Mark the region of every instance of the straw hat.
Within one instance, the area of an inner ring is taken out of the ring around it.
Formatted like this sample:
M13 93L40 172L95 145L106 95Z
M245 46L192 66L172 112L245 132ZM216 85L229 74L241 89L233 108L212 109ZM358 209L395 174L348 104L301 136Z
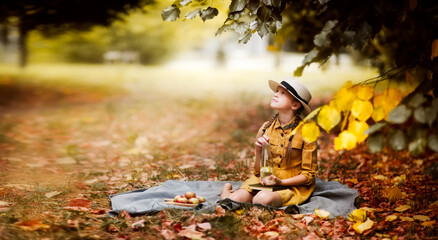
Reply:
M312 97L310 93L306 87L300 82L290 77L284 79L281 83L271 80L269 80L269 85L271 89L275 92L276 92L278 86L280 86L286 89L294 96L296 100L300 102L304 108L303 114L304 116L308 115L311 111L310 107L308 105Z

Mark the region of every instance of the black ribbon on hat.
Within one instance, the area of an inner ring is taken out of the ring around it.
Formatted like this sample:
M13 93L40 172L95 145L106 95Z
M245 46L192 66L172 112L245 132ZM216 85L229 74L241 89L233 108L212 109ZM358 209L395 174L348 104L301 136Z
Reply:
M292 86L289 85L286 81L282 81L281 84L281 85L285 86L287 90L288 90L297 98L303 102L307 105L308 105L308 102L301 97Z

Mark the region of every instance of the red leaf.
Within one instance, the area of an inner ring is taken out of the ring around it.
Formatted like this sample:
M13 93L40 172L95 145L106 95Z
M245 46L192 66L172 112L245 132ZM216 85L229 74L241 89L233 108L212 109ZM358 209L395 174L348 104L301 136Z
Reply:
M91 207L92 203L91 201L84 199L71 199L68 204L69 207L80 207L87 208Z

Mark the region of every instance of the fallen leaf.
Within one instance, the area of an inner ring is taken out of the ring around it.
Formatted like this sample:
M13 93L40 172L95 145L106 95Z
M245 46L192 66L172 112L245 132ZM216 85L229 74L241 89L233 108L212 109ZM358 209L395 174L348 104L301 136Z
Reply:
M385 192L385 196L391 201L395 202L400 199L402 198L402 193L400 189L398 187L394 186L392 187L387 188Z
M400 219L403 221L407 221L411 222L415 220L414 219L410 217L400 216Z
M396 210L394 211L403 212L411 208L410 206L406 205L402 205L400 206L394 209Z
M50 225L49 225L42 223L40 219L33 219L35 220L22 221L15 224L20 227L22 229L28 231L33 231L41 229L46 229L50 228Z
M206 231L211 229L212 227L210 223L208 222L204 222L206 223L197 223L197 225L202 231Z
M365 210L363 209L356 209L352 211L348 217L349 222L350 221L359 222L363 222L367 219L367 215Z
M387 180L387 177L382 175L377 175L373 177L374 179L379 180Z
M225 209L220 206L216 206L216 208L215 209L218 216L224 216L226 211L225 210Z
M269 239L274 239L278 237L279 235L279 233L274 231L269 231L264 233L263 232L263 236Z
M431 219L427 216L423 215L415 215L412 217L416 220L424 222L424 221L428 221Z
M10 205L10 203L4 201L0 201L0 207L6 207Z
M131 228L135 229L140 228L145 226L144 224L145 220L143 219L140 220L136 222L131 224Z
M436 221L434 220L430 221L426 221L420 224L426 227L428 227L432 226L436 224Z
M396 220L398 217L399 216L392 214L394 215L390 215L385 218L385 222L386 221L390 222Z
M186 237L192 239L202 239L204 237L204 233L200 232L195 229L196 227L196 225L190 225L178 233L178 236L182 237Z
M374 208L364 207L360 208L364 210L367 212L373 213L376 209Z
M314 219L314 218L309 216L305 216L304 218L303 216L302 222L303 220L306 225L307 225L311 223Z
M327 211L322 209L315 209L315 216L316 214L319 218L324 219L328 219L330 216L330 212Z
M306 214L293 214L292 217L297 220L298 220L302 219L305 215Z
M375 222L371 220L368 218L364 223L360 223L360 222L354 224L353 227L353 228L357 233L362 234L363 232L372 228Z
M69 207L80 207L87 208L91 207L92 203L92 202L86 199L71 199L68 204Z
M57 191L53 191L48 193L47 193L44 195L48 198L52 198L54 196L61 194L62 192Z

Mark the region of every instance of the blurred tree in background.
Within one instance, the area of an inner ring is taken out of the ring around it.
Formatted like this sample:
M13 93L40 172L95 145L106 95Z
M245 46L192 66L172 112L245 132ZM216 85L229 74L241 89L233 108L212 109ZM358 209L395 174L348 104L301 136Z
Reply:
M86 30L96 25L108 26L112 22L133 9L138 9L148 4L153 3L153 0L138 0L94 1L74 0L76 1L54 0L35 1L23 0L5 0L0 2L0 20L3 44L7 44L7 36L10 28L14 27L18 28L19 38L20 60L20 65L25 66L27 62L27 40L29 32L33 30L37 30L45 34L52 35L71 29Z

